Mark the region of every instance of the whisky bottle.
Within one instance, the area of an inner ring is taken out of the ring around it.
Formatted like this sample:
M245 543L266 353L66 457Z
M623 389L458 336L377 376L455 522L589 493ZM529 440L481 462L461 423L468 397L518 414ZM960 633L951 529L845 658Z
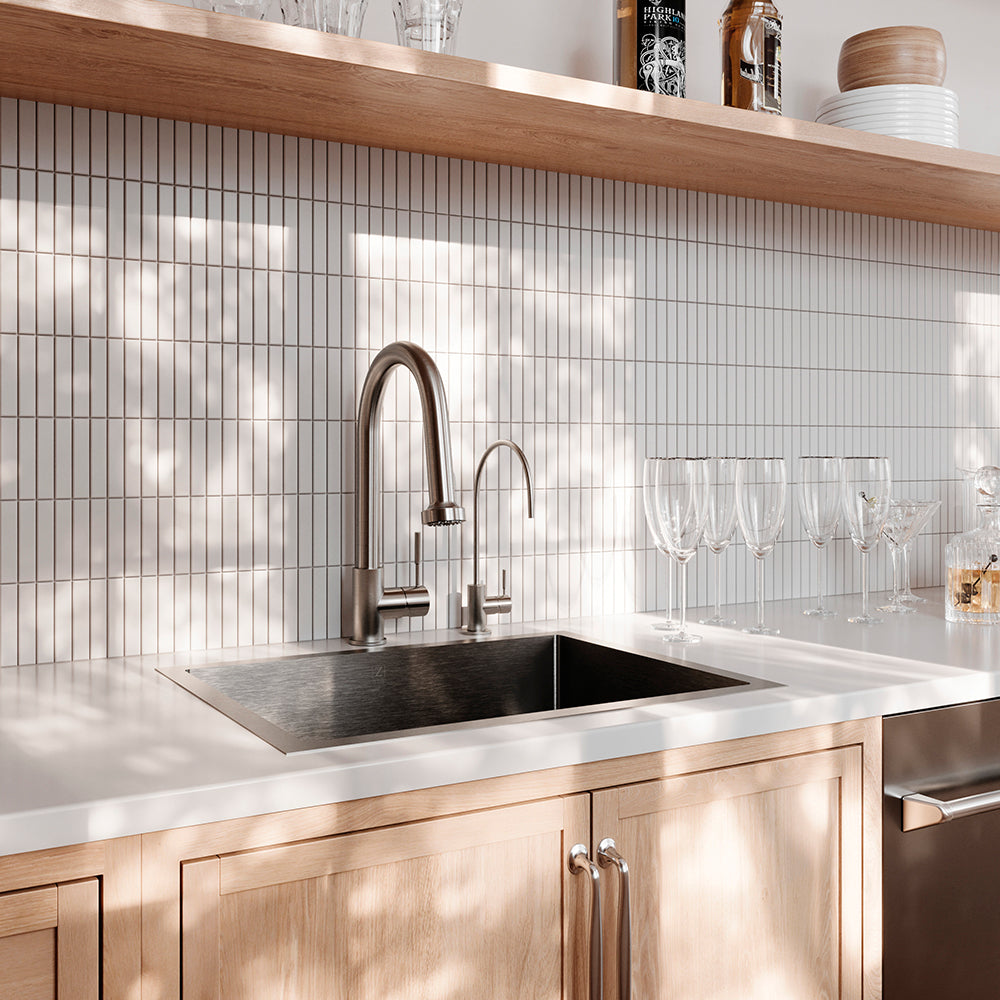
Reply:
M616 0L615 84L656 93L682 97L686 96L685 31L685 0Z
M720 21L722 48L722 105L781 115L781 15L770 0L731 0Z

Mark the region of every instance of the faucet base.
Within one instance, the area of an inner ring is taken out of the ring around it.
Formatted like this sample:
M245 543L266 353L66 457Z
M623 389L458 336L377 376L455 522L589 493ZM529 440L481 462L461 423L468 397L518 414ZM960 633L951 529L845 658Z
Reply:
M380 568L366 569L355 567L353 571L354 594L353 599L353 625L352 634L348 641L351 645L370 647L383 645L385 641L382 618L379 612L379 602L382 596L382 572Z

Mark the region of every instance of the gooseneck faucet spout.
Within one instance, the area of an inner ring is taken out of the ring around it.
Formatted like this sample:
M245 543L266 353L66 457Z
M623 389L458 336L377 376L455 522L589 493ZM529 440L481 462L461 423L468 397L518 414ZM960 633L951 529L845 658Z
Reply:
M501 447L508 447L519 460L523 468L526 491L526 513L528 518L533 518L533 484L529 463L522 449L510 439L499 439L487 447L480 459L475 473L473 511L473 583L467 587L467 623L463 631L479 635L488 635L490 631L486 627L486 616L509 613L512 609L512 601L506 590L506 571L503 575L502 594L487 597L485 583L480 579L479 546L479 526L480 482L486 461L490 454Z
M368 646L381 645L384 641L383 617L424 616L429 609L429 593L419 582L413 587L384 589L382 585L382 534L380 498L381 448L379 429L382 402L389 375L396 366L403 366L412 374L417 386L421 403L429 502L422 514L422 523L433 526L452 525L464 521L464 512L455 499L451 443L446 394L439 370L427 352L411 342L394 342L380 351L371 364L361 390L356 431L355 482L355 543L353 644Z

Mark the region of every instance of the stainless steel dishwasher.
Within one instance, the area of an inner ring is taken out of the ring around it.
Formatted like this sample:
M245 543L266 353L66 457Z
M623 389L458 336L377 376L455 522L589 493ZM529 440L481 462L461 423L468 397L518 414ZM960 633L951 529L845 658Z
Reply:
M884 771L885 785L883 839L884 1000L996 1000L1000 995L1000 699L888 717L884 721Z

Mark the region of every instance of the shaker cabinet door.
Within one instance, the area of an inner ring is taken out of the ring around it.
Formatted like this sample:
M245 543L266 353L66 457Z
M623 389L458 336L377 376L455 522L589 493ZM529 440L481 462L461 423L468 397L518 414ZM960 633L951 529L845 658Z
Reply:
M447 1000L529 997L533 1000L561 1000L579 996L578 968L585 967L581 954L588 886L568 872L568 855L574 843L589 841L589 795L578 795L186 862L182 867L182 971L184 1000Z
M96 878L82 881L13 892L0 895L0 998L14 1000L98 1000L100 967L100 904L99 883Z
M686 1000L802 1000L808 998L859 1000L862 996L862 751L858 745L636 784L594 793L594 840L611 836L630 867L632 999L617 997L617 879L608 880L605 997L620 1000L655 998Z

